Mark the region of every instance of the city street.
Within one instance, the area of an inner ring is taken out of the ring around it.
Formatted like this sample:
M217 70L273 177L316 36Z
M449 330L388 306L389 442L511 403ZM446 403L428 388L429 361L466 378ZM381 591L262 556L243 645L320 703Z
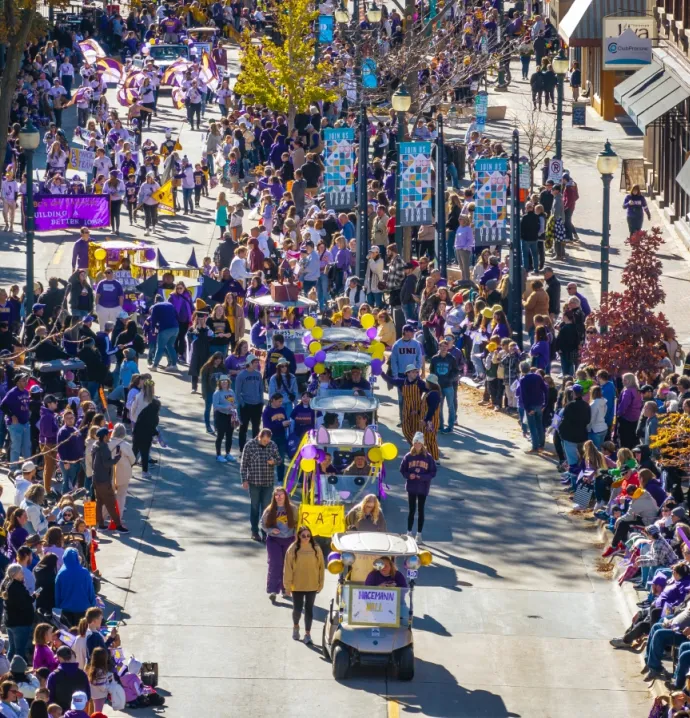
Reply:
M429 496L424 538L435 559L431 567L421 570L415 605L415 679L404 684L380 670L360 671L347 682L337 683L320 651L322 621L335 589L336 578L329 575L317 602L314 649L291 640L291 604L279 599L274 607L266 597L266 548L250 540L248 498L239 481L238 465L216 464L212 437L204 433L203 404L183 374L159 372L153 376L163 405L160 424L169 447L154 454L159 460L151 480L133 479L125 518L131 534L104 537L98 559L105 580L103 592L122 621L123 648L139 660L158 662L166 716L287 716L319 718L329 714L354 718L393 718L403 715L474 718L576 718L609 715L642 718L648 715L651 701L635 654L612 650L608 639L621 633L627 618L616 584L596 571L596 535L566 513L553 463L523 454L526 444L514 420L476 407L479 395L461 388L459 430L439 440L444 459ZM561 280L577 280L593 300L598 296L601 185L594 159L608 136L620 156L637 156L641 138L629 136L621 125L574 131L566 124L565 160L581 190L575 219L582 241L571 251L568 264L554 263ZM153 238L167 260L186 261L194 248L199 263L214 247L215 190L193 217L164 218L161 230ZM688 254L680 242L670 239L664 258L668 314L686 348L690 348L690 333L681 320L688 316ZM74 231L37 237L35 259L37 280L69 276ZM197 161L205 133L190 130L164 94L152 138L160 144L166 128L180 130L181 154ZM0 234L0 287L22 282L25 275L25 243L18 235ZM388 470L390 490L384 509L390 530L404 532L408 506L397 459ZM612 205L612 285L616 288L624 257L625 219L615 177ZM383 389L379 420L383 441L393 441L404 452L393 394ZM491 96L490 103L515 105L528 86L518 82L505 94ZM143 219L132 229L123 214L121 238L143 238ZM513 129L509 120L487 126L488 135L507 138ZM66 112L66 132L71 132L76 117ZM99 240L109 233L98 229L91 234ZM105 708L107 715L126 715Z

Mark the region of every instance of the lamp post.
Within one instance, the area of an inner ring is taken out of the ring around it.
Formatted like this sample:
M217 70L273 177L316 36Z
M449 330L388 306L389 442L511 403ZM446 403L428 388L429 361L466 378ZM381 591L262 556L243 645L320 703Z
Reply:
M369 147L368 136L368 123L366 103L362 102L360 111L359 134L358 182L357 187L358 192L357 211L357 249L356 264L359 277L363 280L366 275L368 238L368 193L367 189L368 163L368 151Z
M558 79L557 88L557 107L556 130L556 158L561 160L562 156L563 109L564 77L567 72L569 63L562 47L559 53L552 61L552 65Z
M440 113L437 118L438 126L438 130L436 150L436 221L437 255L439 258L439 267L442 278L447 278L447 248L445 224L446 224L445 213L445 168L444 145L443 118Z
M372 24L376 24L380 22L382 15L382 11L380 7L376 4L375 0L374 0L368 8L366 14L368 19Z
M33 186L33 156L40 143L40 132L28 119L25 125L19 132L19 143L25 155L27 180L26 187L26 208L25 212L26 232L26 283L25 308L27 318L31 313L34 302L34 219Z
M513 339L522 351L523 345L522 302L522 260L519 210L520 203L519 198L519 131L515 129L512 136L512 153L510 158L511 170L511 247L509 307L510 321L513 333Z
M400 144L404 142L407 118L406 120L406 114L409 110L411 105L411 97L402 83L392 96L391 101L393 109L397 112L397 164L395 178L395 205L396 203L395 242L399 252L402 256L403 248L403 228L400 223L401 215L400 176L401 171L400 152Z
M602 236L601 245L601 291L600 306L604 305L606 295L609 288L609 256L610 224L610 185L618 166L618 157L607 139L603 150L597 157L597 168L601 175L603 184ZM601 329L602 333L606 333L607 327L602 324Z

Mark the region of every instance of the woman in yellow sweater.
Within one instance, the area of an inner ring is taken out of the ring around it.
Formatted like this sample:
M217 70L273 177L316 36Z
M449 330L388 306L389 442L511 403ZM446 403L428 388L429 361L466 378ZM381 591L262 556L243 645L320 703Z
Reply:
M283 584L287 595L293 595L293 631L292 636L294 640L300 640L299 622L304 607L305 617L305 628L304 643L308 645L313 643L310 635L313 617L313 608L316 596L323 588L325 572L324 559L321 549L315 542L309 528L305 526L300 526L297 532L295 541L288 550L285 558Z

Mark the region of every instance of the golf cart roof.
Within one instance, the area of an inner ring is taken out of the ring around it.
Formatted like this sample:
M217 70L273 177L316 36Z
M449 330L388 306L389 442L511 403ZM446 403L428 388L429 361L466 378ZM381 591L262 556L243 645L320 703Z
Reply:
M345 413L371 412L377 410L379 406L379 402L377 398L364 396L356 396L352 394L345 395L325 396L318 396L311 400L311 408L316 411L326 412Z
M317 306L317 302L304 297L299 297L297 301L274 301L269 294L256 297L250 297L246 299L249 304L254 304L260 307L275 307L286 308L309 309Z
M320 341L325 342L352 343L366 342L370 341L367 336L365 330L352 327L331 327L323 329L323 335Z
M134 251L139 250L145 250L151 247L151 245L141 241L111 240L98 242L93 242L94 247L99 247L108 250L130 250Z
M414 538L398 534L377 532L364 532L357 531L353 532L335 534L332 539L334 550L341 552L348 551L358 554L399 557L417 555L419 550Z
M325 362L324 362L327 366L335 364L342 364L362 366L369 366L372 361L372 357L368 354L362 352L348 351L337 351L333 352L327 352Z
M363 447L364 431L355 429L328 429L329 439L329 443L320 443L315 439L309 442L322 447L338 447L342 446L353 447Z

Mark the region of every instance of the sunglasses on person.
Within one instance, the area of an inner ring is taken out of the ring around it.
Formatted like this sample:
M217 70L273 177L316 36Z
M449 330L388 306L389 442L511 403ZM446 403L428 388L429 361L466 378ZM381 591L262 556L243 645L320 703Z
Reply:
M306 539L310 539L311 538L311 534L307 532L303 532L300 534L300 538Z
M593 329L591 330L586 330L586 334L591 335L598 333L594 330Z

